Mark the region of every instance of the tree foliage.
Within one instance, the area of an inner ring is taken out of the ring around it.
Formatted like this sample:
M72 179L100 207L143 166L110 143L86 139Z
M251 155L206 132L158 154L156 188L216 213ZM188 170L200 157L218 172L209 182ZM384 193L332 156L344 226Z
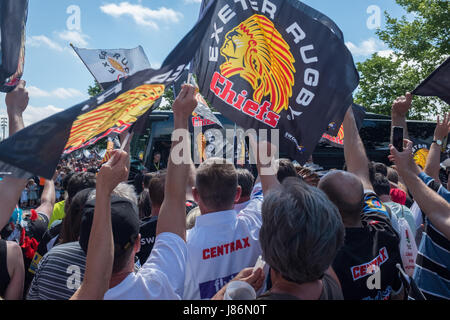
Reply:
M387 44L392 51L391 55L387 57L375 54L369 59L357 65L361 77L360 88L356 94L356 102L364 106L371 112L390 115L391 104L397 97L413 90L447 58L450 53L450 2L446 0L396 0L396 3L403 7L409 15L395 18L385 11L386 21L386 27L377 31L379 38ZM413 105L409 115L410 119L433 119L437 113L450 110L449 106L439 99L432 97L416 97L413 101Z
M95 83L93 86L89 86L88 90L88 94L92 97L93 97L97 95L102 92L102 90L98 82L96 80Z

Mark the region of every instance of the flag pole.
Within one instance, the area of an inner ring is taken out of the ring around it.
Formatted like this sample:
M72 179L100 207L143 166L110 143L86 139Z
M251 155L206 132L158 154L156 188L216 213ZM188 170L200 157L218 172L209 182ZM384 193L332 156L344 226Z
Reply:
M121 146L120 151L123 151L126 146L128 143L131 136L131 132L128 132L127 136L126 137Z
M89 68L85 62L81 57L78 52L75 48L73 44L71 42L70 45L74 51L80 59L91 74L94 78L100 87L103 92L105 90L92 72Z

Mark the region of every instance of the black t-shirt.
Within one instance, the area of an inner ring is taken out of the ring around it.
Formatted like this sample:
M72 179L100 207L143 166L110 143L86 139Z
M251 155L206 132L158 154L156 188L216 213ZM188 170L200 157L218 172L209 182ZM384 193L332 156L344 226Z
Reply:
M149 172L156 172L162 170L166 168L165 164L163 162L157 163L156 164L152 162L149 166Z
M149 217L142 220L140 226L141 242L141 246L140 251L136 254L142 267L147 260L155 243L157 222L158 217Z
M333 263L333 268L340 280L345 300L389 300L392 293L397 293L403 287L396 266L397 263L402 266L402 261L399 248L399 239L397 234L392 228L389 218L385 215L374 211L363 213L361 216L363 228L346 228L345 239L344 245L338 253ZM378 275L375 275L376 267L380 268Z

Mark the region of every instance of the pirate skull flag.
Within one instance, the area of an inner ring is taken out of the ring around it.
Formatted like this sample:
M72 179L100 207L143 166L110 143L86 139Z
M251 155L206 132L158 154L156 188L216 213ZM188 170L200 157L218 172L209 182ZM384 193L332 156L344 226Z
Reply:
M324 132L333 136L337 134L348 108L352 103L352 93L359 83L359 77L351 54L345 45L342 33L332 20L308 6L296 0L261 0L257 1L235 0L219 0L209 4L208 8L214 7L214 15L205 40L200 48L195 60L195 68L201 93L216 109L245 129L279 129L279 140L280 151L288 153L291 157L301 163L306 163Z

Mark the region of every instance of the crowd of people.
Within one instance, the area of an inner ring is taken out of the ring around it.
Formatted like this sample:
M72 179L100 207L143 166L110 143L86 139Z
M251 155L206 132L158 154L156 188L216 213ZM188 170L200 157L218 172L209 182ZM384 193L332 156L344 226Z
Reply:
M405 146L403 151L390 147L389 165L369 161L350 107L344 119L344 146L345 168L336 168L322 177L288 159L275 159L276 145L250 137L251 148L256 158L257 175L224 159L210 158L197 167L192 163L190 135L175 136L166 169L156 154L151 169L129 181L130 166L129 143L121 150L113 150L110 160L102 165L97 159L87 163L75 160L62 160L51 180L22 179L5 176L0 183L0 296L5 299L48 300L89 299L122 300L221 300L229 298L228 289L231 283L248 283L257 300L345 300L450 299L450 191L439 179L441 147L439 143L450 133L450 114L438 120L426 167L421 168L414 162L411 143L408 138L406 117L413 97L409 94L392 102L392 126L404 127ZM197 104L194 86L184 85L173 105L174 132L187 132L189 118ZM22 115L28 105L28 94L23 82L5 98L10 122L10 136L24 127Z

